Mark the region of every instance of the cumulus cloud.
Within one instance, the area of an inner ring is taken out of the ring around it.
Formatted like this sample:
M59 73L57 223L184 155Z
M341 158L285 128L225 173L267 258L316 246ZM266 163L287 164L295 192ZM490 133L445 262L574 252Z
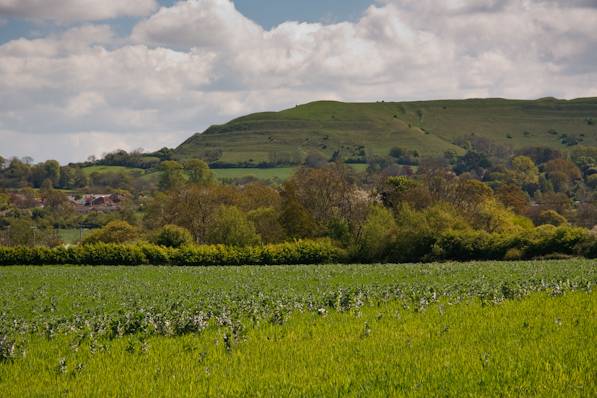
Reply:
M0 45L0 95L9 100L0 103L0 139L22 134L33 149L36 142L48 142L48 155L71 161L117 147L154 149L162 145L175 146L192 133L247 112L277 109L316 99L360 101L479 97L495 96L525 98L548 96L572 97L597 95L597 33L597 9L593 1L521 0L381 0L369 8L358 21L329 24L286 21L268 31L240 14L230 0L188 0L158 10L136 25L129 37L117 37L107 25L85 25L39 39L19 39ZM17 146L3 146L4 155L15 153ZM90 136L98 145L87 145Z
M124 16L145 16L152 12L157 6L156 0L0 0L0 16L45 20L49 20L61 22L86 21L93 21L107 19Z

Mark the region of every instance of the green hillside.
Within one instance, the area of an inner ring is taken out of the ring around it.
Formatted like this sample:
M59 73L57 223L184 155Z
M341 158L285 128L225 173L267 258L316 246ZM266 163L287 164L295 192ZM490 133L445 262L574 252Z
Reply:
M478 99L407 102L347 103L328 101L315 102L278 112L258 113L238 118L222 125L212 126L203 133L193 135L176 149L178 156L184 158L199 156L212 161L235 163L250 162L301 161L307 153L318 151L328 157L338 150L344 159L361 159L369 155L387 155L391 147L398 146L417 151L423 156L441 154L448 150L461 154L465 151L455 143L460 138L472 134L517 148L540 145L566 150L576 143L583 145L597 145L597 97L569 100L545 99L535 100Z

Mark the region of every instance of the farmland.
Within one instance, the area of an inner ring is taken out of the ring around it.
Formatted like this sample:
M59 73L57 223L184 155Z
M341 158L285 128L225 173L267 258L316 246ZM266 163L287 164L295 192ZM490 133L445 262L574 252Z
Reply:
M591 291L597 280L597 268L593 259L553 261L377 265L341 265L191 268L175 267L0 267L0 340L0 396L62 395L67 396L146 395L270 395L299 396L350 394L372 396L403 395L489 396L507 395L594 396L596 363L595 341L597 296Z

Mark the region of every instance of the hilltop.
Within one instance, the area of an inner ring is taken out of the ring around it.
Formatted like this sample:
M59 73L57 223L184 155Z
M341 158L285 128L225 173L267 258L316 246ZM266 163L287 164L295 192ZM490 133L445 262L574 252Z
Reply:
M569 100L546 98L535 100L495 99L446 100L405 102L350 103L328 101L313 102L278 112L255 113L235 119L225 124L212 126L202 133L196 133L174 150L178 158L202 157L212 163L228 164L295 163L302 161L307 154L316 151L330 158L335 153L345 160L359 162L372 155L384 156L395 146L419 152L420 156L432 156L451 151L459 155L464 153L463 138L472 135L510 146L514 149L531 146L547 146L555 149L566 150L577 145L597 146L597 98L584 98Z

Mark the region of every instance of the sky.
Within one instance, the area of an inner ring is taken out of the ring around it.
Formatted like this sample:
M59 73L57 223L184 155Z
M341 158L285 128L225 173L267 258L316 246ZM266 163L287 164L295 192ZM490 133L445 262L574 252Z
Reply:
M282 109L314 100L379 101L483 97L538 98L548 96L563 98L597 96L597 0L127 0L0 0L0 156L31 156L37 161L56 158L64 164L118 149L151 151L165 146L175 147L194 133L250 112Z

